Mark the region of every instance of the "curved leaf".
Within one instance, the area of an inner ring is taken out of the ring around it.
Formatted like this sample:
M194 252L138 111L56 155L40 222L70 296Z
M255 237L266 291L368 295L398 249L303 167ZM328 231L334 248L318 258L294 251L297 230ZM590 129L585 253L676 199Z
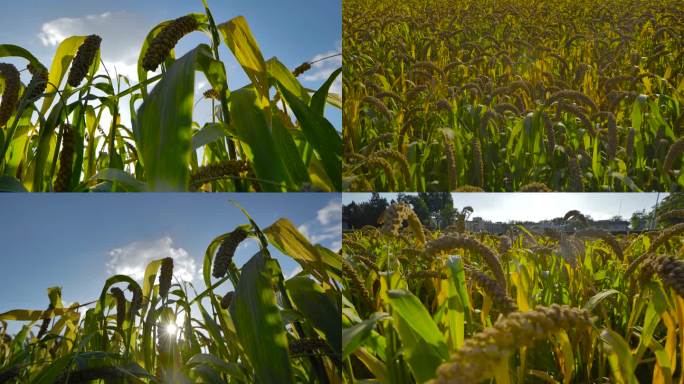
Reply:
M211 55L210 47L202 44L174 62L162 80L157 84L138 110L138 116L134 123L133 130L138 150L145 168L146 179L149 189L155 191L183 191L187 189L189 178L188 166L191 156L192 126L195 72L199 55Z
M255 371L257 382L268 383L293 383L293 377L288 352L287 337L272 288L272 277L267 264L267 258L262 251L255 255L243 266L241 275L230 310L235 326L237 335Z

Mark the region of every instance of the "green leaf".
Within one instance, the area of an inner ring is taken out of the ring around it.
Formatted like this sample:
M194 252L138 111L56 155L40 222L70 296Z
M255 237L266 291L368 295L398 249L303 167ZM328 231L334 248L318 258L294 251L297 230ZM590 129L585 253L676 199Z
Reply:
M259 92L260 96L268 100L268 89L269 89L266 65L263 56L257 43L253 36L246 19L241 15L223 24L216 26L223 36L225 42L256 88Z
M311 109L305 103L290 92L280 83L279 88L284 97L299 121L303 132L307 140L313 147L322 161L326 172L328 176L334 185L336 190L341 190L341 185L342 177L341 173L342 161L342 141L340 136L331 123L323 117L318 115Z
M289 69L276 58L275 57L270 59L266 62L268 73L272 78L276 80L276 84L279 82L292 93L302 100L306 100L308 104L309 95L305 88L302 86Z
M210 365L227 374L240 380L247 381L247 378L239 365L235 363L225 361L211 354L200 353L191 357L186 363L187 366L204 365Z
M450 341L452 349L461 348L465 335L465 318L466 308L470 309L469 298L466 283L464 268L461 258L457 257L452 257L447 263L450 273L450 277L448 281L448 314Z
M613 295L617 294L621 294L620 292L614 289L609 289L598 293L591 297L584 306L583 308L589 311L593 311L596 306L602 301L608 298Z
M377 322L390 317L389 313L376 312L369 318L348 328L343 329L342 332L343 357L346 358L351 354L370 336L372 331L375 327Z
M278 151L270 128L262 107L253 88L243 88L231 93L231 110L240 112L231 114L231 123L235 128L236 133L243 143L243 147L249 160L252 162L257 178L279 183L290 184L282 159L278 155ZM264 191L278 192L284 189L271 183L260 183Z
M630 177L625 175L625 174L618 172L613 172L612 171L611 176L620 180L623 184L628 186L632 192L643 192Z
M160 82L155 87L139 109L137 118L134 123L133 130L138 150L145 168L146 179L149 189L155 191L186 191L189 178L188 166L191 156L192 126L194 91L196 64L200 55L211 55L210 47L202 44L174 62Z
M87 36L73 36L62 41L56 50L50 70L49 69L48 84L45 93L48 94L52 93L52 95L44 96L40 114L45 115L57 94L56 95L57 88L61 83L78 49L84 41Z
M303 270L314 274L314 276L320 279L328 280L327 275L326 268L322 260L322 256L319 252L296 228L288 219L281 218L263 231L270 243L283 253L289 256L295 260L302 266Z
M311 323L316 328L321 330L325 335L328 342L335 353L340 354L342 350L341 331L341 324L340 320L342 316L339 306L328 296L320 285L308 277L299 276L290 279L285 282L286 287L289 294L298 311L302 313Z
M195 150L210 143L214 142L219 139L227 136L226 130L224 125L220 123L208 123L193 135L192 140L192 149Z
M44 67L44 65L32 54L27 50L19 46L10 44L2 44L0 47L0 57L21 57L29 61L34 66Z
M312 98L311 103L311 110L316 114L320 116L324 116L325 104L328 99L329 90L336 78L341 74L342 68L339 68L332 73L327 80L315 93Z
M259 252L250 259L242 268L242 273L236 288L234 301L229 309L235 325L237 336L255 371L257 382L268 383L293 383L293 377L288 352L287 337L272 287L272 277L267 265L267 257L263 252Z
M26 310L20 309L8 311L0 314L0 320L5 321L36 321L43 318L48 317L50 318L64 315L75 310L68 308L56 308L49 311L37 310Z
M138 192L146 190L146 184L138 180L132 175L124 171L118 169L108 168L100 171L90 179L94 181L101 180L120 183L119 184L124 187L126 191L131 192Z
M441 332L430 314L417 297L405 290L391 290L387 292L398 331L403 344L409 365L418 382L425 382L435 377L437 367L448 358L448 348Z
M304 183L311 182L310 177L301 155L291 134L278 117L274 116L272 120L273 132L273 137L275 145L288 173L290 178L295 186L300 186Z
M604 329L601 333L600 337L607 347L610 365L617 382L622 382L632 384L637 384L638 382L634 374L636 364L633 358L628 344L619 334L609 329Z

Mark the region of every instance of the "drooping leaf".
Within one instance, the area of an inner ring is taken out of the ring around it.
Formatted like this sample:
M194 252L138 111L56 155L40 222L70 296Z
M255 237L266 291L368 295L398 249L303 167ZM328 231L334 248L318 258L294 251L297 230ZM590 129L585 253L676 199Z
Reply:
M154 191L183 191L187 189L189 177L188 165L191 157L192 128L195 75L199 55L211 55L210 47L202 44L174 62L160 82L155 87L139 109L133 128L136 143L145 171L148 188Z
M269 383L293 383L293 376L288 351L287 337L272 288L272 278L267 265L268 260L262 251L255 255L243 266L241 275L230 310L231 315L235 325L237 335L254 370L258 382Z
M307 277L301 276L299 277L294 277L286 281L285 285L298 311L302 313L311 322L313 326L321 330L325 335L328 342L335 353L340 354L342 350L341 331L341 313L338 305L326 294L322 287L313 280Z

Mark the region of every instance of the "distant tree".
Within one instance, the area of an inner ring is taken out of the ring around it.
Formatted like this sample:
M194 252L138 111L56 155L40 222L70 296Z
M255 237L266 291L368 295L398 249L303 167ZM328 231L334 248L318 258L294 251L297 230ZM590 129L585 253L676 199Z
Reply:
M641 210L643 211L638 211L633 213L630 219L630 226L633 231L640 231L646 229L648 225L650 219L649 214L647 214L645 210Z
M381 215L389 205L386 199L381 197L379 193L373 193L371 198L368 202L364 202L359 204L353 202L343 207L343 220L353 229L357 229L367 225L378 226L378 220Z
M434 224L431 219L431 215L430 210L427 205L425 201L419 196L412 195L408 195L400 193L397 200L403 203L410 204L423 225L430 228L434 228Z
M468 206L467 206L463 208L462 208L460 212L457 210L454 211L455 221L457 225L457 227L460 232L465 231L466 227L466 222L467 220L473 212L474 211L472 207Z
M684 193L678 192L680 193L672 193L663 199L659 205L656 214L659 215L668 212L672 210L684 209ZM671 225L679 223L684 222L684 219L678 218L671 218L667 219L665 223L658 223L663 224Z
M454 223L456 211L453 206L453 200L451 194L447 192L440 192L438 193L419 193L418 197L425 202L425 204L429 212L431 224L430 227L434 228L436 226L440 228L444 228Z
M633 214L631 220L633 230L634 228L634 220L641 220L641 229L653 229L663 225L672 225L680 222L684 222L682 219L669 219L663 223L656 223L657 216L669 211L679 209L684 209L684 193L680 192L672 193L660 201L657 206L653 205L649 211L643 211Z

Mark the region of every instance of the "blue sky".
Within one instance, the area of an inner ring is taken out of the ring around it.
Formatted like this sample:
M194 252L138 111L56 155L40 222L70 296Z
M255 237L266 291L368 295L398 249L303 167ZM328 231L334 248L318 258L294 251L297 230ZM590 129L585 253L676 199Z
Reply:
M0 313L13 309L43 309L48 303L46 288L61 285L64 303L92 301L98 297L106 278L118 272L136 276L150 260L170 256L175 258L175 277L192 281L196 288L205 287L201 276L204 251L214 238L248 221L228 200L233 199L245 208L263 229L281 217L289 218L311 241L337 250L341 243L341 194L266 194L72 194L68 195L46 194L40 195L14 194L0 195L0 211L6 225L0 233L0 242L3 246L0 261L4 273L0 283ZM250 239L237 249L235 260L239 267L258 251L256 242ZM298 266L293 260L271 249L280 262L286 276L296 273ZM229 290L225 286L219 292Z
M137 78L135 71L140 48L145 37L152 28L162 21L179 17L192 12L203 13L202 0L185 1L133 0L114 1L110 0L87 1L83 0L63 0L57 1L35 0L15 3L10 7L5 7L0 18L0 43L20 45L33 53L49 68L58 43L65 38L74 35L98 34L103 38L102 49L102 58L109 70L128 75L135 83ZM292 69L304 62L341 51L341 0L304 0L288 1L266 0L235 0L229 1L207 0L217 23L225 22L239 15L245 16L266 59L276 56L287 66ZM304 86L317 89L333 70L341 66L341 57L318 64L310 71L301 76ZM220 53L228 72L229 88L236 89L248 83L247 78L224 44ZM185 37L177 47L175 54L179 57L200 43L209 43L206 35L196 32ZM211 104L203 101L196 109L196 120L202 122L208 119ZM333 108L328 108L328 117L339 130L341 126L341 112ZM199 74L197 81L197 96L209 88ZM129 118L127 108L122 108L122 116L127 126ZM341 92L341 79L334 86L335 92ZM25 67L26 63L22 61L15 62Z
M634 212L649 209L655 204L659 193L451 193L455 208L470 206L474 209L473 216L495 221L521 221L525 220L538 221L560 217L570 210L577 209L595 219L608 219L617 215L629 219ZM344 193L342 198L344 206L354 201L358 202L367 201L371 198L371 193ZM397 197L397 193L386 193L380 194L389 201ZM660 196L661 201L667 194L662 192Z

